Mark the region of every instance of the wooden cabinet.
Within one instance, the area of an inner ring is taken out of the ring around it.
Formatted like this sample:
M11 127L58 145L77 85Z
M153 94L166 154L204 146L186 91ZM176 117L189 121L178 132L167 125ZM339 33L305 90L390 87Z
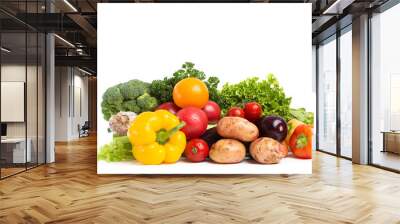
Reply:
M400 132L382 132L383 134L383 152L390 152L400 154Z

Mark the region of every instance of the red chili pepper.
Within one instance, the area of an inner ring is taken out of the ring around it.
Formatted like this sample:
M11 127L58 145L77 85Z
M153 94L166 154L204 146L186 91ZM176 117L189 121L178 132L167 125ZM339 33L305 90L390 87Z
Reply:
M295 157L303 159L311 159L312 157L312 131L311 127L305 124L300 124L302 125L297 126L292 135L289 141L289 146L291 150Z

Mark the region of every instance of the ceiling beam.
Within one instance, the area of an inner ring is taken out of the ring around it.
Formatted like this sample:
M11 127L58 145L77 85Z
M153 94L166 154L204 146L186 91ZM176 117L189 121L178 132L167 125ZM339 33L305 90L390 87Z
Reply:
M345 9L354 2L356 1L354 0L337 0L330 4L324 11L323 9L323 14L342 14L344 10Z
M90 37L95 39L97 35L97 30L89 23L87 19L80 14L76 14L74 13L72 14L67 14L67 16L83 29L89 36Z

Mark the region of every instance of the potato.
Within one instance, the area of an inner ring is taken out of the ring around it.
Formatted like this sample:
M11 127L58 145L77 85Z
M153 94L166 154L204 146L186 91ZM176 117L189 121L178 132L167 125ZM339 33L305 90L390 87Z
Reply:
M259 131L257 127L257 126L245 119L240 117L225 117L221 119L220 119L218 123L217 124L217 133L221 136L225 138L234 139L246 142L250 142L256 140L259 134Z
M288 155L289 148L286 142L284 141L282 142L281 143L281 148L280 148L284 158L285 157Z
M245 146L240 142L236 140L232 139L221 139L212 145L211 149L209 153L209 157L215 162L220 163L238 163L245 159L246 150Z
M251 143L250 148L250 154L254 160L255 160L260 163L267 164L274 164L279 163L282 158L285 157L285 146L280 143L277 141L271 138L265 137L261 137Z

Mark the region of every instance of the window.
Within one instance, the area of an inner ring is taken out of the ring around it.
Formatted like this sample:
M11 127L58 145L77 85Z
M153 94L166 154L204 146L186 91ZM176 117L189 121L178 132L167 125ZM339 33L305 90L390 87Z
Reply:
M318 114L318 149L324 151L332 153L336 153L336 74L336 36L333 36L324 43L319 45L318 52Z
M342 31L340 38L340 146L340 154L345 157L352 158L352 36L351 25Z
M379 14L375 14L371 19L371 64L372 68L371 75L371 96L370 100L371 108L370 114L371 126L371 136L372 146L370 156L371 161L373 164L397 170L400 170L400 105L399 101L400 91L400 65L399 61L400 55L400 34L398 31L398 26L400 19L400 4L399 4Z

